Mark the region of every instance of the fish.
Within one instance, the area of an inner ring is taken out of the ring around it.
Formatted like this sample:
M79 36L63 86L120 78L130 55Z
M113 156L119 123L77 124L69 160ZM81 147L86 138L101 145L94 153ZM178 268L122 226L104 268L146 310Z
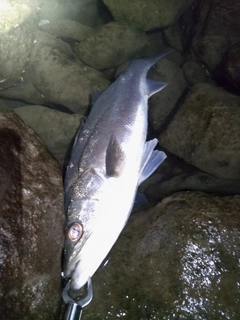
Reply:
M146 141L148 125L148 98L166 87L166 83L147 79L147 74L150 68L173 50L168 50L156 57L133 60L126 69L109 87L100 94L93 96L94 103L90 113L84 125L77 133L65 175L64 186L64 200L67 219L65 233L65 238L63 259L64 263L63 271L65 279L69 279L69 288L73 290L80 290L94 274L108 254L127 222L133 207L136 194L139 185L150 176L165 159L167 155L162 151L156 150L157 139Z

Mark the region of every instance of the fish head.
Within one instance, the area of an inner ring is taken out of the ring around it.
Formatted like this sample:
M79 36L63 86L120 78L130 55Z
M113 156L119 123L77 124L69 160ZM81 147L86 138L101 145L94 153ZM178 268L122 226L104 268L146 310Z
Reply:
M121 201L121 205L116 205L118 197L120 196L110 192L112 191L108 188L101 194L101 201L95 199L84 199L80 201L72 202L69 207L68 212L72 211L68 219L68 223L66 228L64 252L64 274L65 278L69 279L70 289L74 290L78 290L85 285L89 278L93 276L96 271L105 259L122 230L127 220L127 215L123 215L122 212L129 212L129 204L126 204L126 197L125 201ZM129 202L131 201L132 195L129 195ZM78 216L72 212L78 212ZM80 216L82 220L78 220ZM109 197L111 200L109 203Z
M74 201L69 205L68 212L70 212L67 225L65 231L65 238L63 258L63 265L64 275L66 279L71 279L71 289L77 290L81 288L87 281L90 276L89 269L84 266L84 254L82 250L90 237L92 232L92 223L91 214L94 210L93 206L94 204L90 201ZM80 210L82 214L81 220L79 220L78 213Z

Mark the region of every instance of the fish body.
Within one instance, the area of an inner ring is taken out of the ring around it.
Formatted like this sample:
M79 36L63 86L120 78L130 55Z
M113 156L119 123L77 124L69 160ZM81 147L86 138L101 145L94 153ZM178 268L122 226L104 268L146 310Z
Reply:
M155 82L146 79L148 69L169 52L165 52L163 55L149 59L134 60L129 66L97 99L83 127L77 134L66 173L64 186L65 190L65 208L67 216L67 222L64 252L64 271L65 277L70 278L70 287L74 290L80 289L95 272L105 258L121 232L127 221L132 209L137 189L140 183L148 177L160 164L166 157L163 152L154 150L157 143L157 139L146 142L147 128L148 98L165 87L166 83Z

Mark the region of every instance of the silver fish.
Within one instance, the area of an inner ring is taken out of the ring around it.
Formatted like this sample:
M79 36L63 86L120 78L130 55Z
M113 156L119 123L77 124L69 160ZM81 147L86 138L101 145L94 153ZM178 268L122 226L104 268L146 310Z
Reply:
M132 209L137 189L140 183L150 176L166 157L165 153L154 149L158 142L157 138L146 142L147 128L148 98L155 93L163 89L167 84L146 79L148 70L158 61L171 51L168 51L156 58L133 60L129 66L97 99L82 129L77 134L65 176L65 208L67 215L67 222L64 253L64 274L66 278L70 278L70 288L74 290L80 289L96 271L118 238L128 219Z

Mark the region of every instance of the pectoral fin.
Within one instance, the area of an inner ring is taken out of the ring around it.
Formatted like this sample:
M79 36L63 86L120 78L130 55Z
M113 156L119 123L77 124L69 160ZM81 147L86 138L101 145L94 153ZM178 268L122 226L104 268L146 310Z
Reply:
M119 176L121 173L123 164L125 159L125 155L120 145L116 139L112 136L109 142L106 152L106 175L110 177Z
M165 159L166 158L166 154L165 153L161 151L155 150L154 149L158 142L156 138L145 143L145 151L143 156L142 165L139 178L138 185L139 185L151 175Z

